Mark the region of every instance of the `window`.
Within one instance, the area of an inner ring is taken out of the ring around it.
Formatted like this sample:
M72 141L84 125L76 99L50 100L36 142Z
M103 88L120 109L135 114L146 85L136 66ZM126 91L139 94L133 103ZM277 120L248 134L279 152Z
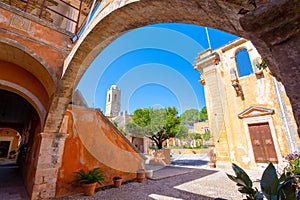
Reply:
M110 102L110 93L108 96L108 102Z
M247 76L253 73L253 69L251 63L249 55L246 49L244 48L238 51L237 50L236 56L236 60L239 76L240 77Z

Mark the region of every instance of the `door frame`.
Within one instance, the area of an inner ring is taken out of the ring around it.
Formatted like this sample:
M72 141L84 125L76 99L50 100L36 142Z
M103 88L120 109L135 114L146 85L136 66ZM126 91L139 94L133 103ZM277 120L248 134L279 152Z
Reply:
M251 124L257 124L264 123L268 123L270 129L273 142L275 148L275 152L277 156L278 162L278 163L282 163L283 161L282 155L280 154L280 150L278 141L275 130L271 115L265 115L263 116L258 116L246 118L243 118L244 129L247 141L248 146L248 150L250 158L250 167L257 167L257 166L262 163L256 163L254 153L252 144L250 136L250 133L248 125Z
M0 141L9 141L10 143L7 156L6 158L8 159L9 157L9 153L11 150L12 145L14 137L8 136L0 136Z

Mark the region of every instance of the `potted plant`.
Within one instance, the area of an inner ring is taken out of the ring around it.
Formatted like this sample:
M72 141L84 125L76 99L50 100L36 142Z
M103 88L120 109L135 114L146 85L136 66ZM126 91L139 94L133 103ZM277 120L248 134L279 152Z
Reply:
M153 170L149 169L147 170L146 171L146 177L148 178L152 178L153 176Z
M122 182L122 178L118 176L114 176L116 177L113 177L114 187L119 188L121 187Z
M143 182L145 178L145 174L146 174L144 169L139 169L137 172L137 182L142 183Z
M261 191L259 191L255 186L253 189L253 183L246 172L235 164L231 164L236 176L231 175L227 174L228 177L233 181L237 183L238 189L239 192L246 195L246 200L263 200L265 196L267 200L295 200L299 198L297 195L297 180L299 179L300 175L299 173L293 174L291 172L283 170L283 172L278 178L278 174L273 164L269 163L268 167L264 171L262 177L260 181Z
M82 169L78 171L75 172L76 176L77 177L73 180L78 182L83 185L82 186L84 190L84 195L86 196L90 196L94 195L96 186L97 183L101 184L104 182L104 178L103 174L100 170L99 168L94 168L96 169L86 171Z

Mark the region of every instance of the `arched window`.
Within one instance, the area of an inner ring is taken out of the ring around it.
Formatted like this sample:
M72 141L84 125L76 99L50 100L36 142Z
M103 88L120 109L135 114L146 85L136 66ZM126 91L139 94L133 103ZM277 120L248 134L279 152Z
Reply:
M251 63L249 55L246 49L244 48L238 51L237 50L236 57L236 61L239 74L239 77L241 77L249 75L253 73L253 69Z

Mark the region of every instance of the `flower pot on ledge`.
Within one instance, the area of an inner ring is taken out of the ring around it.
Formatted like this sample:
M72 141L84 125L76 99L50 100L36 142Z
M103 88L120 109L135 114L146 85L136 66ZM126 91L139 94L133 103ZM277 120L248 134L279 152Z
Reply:
M96 183L84 184L82 184L82 185L84 191L84 195L87 196L93 196L95 192L96 184L98 183L94 182Z
M137 171L137 182L142 183L144 181L146 174L144 169L141 169Z
M153 176L153 170L146 170L146 177L148 178L152 178Z
M114 186L114 187L119 188L121 187L122 182L122 178L118 176L117 176L113 178Z

